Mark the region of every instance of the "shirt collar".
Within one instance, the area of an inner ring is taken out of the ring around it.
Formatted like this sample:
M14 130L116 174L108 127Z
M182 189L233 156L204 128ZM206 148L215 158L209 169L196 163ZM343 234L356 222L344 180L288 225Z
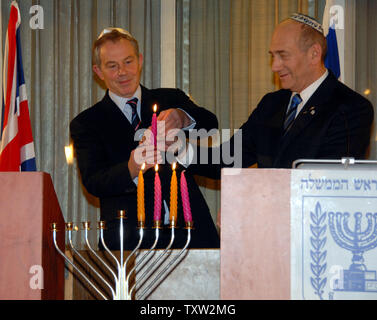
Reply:
M329 74L327 68L326 70L322 76L306 88L300 93L300 95L303 100L306 103L313 94L318 88L328 75Z
M299 93L302 100L297 109L297 111L296 116L300 112L303 107L318 88L326 78L327 77L329 73L327 69L326 70L323 75L306 88L301 92ZM293 96L298 92L292 92L291 98L292 100Z
M117 95L113 92L109 90L109 95L110 97L117 106L122 110L123 110L123 108L126 104L127 101L132 99L136 97L138 99L138 103L137 107L138 113L140 113L141 97L141 88L140 84L132 97L128 98L121 97Z

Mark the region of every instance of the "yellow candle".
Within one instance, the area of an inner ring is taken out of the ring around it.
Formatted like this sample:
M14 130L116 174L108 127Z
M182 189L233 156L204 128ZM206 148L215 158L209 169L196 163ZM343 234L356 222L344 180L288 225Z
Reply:
M138 222L145 222L145 213L144 194L144 186L143 171L145 167L145 164L143 164L140 171L139 172L138 178L137 195L137 214Z
M173 169L171 181L170 198L170 221L172 226L176 226L177 219L177 215L178 193L178 188L176 172L175 169L176 165L174 162L173 167Z

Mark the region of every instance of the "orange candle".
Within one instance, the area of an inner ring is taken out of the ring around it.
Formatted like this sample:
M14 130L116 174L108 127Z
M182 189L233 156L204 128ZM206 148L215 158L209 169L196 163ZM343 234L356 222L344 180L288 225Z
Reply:
M172 167L173 169L171 180L170 197L170 221L172 226L176 226L177 219L177 215L178 195L178 189L177 178L175 169L176 167L176 163L174 163Z
M144 193L144 186L143 171L145 167L145 162L142 166L138 176L137 196L137 216L139 224L140 222L144 223L145 221L145 212Z

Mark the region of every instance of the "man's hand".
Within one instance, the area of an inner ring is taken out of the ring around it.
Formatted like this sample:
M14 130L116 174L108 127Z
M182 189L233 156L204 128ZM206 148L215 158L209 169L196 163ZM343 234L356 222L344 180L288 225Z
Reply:
M154 146L150 144L146 143L141 143L137 148L132 151L128 162L128 166L131 177L133 180L137 176L140 170L144 162L145 166L144 172L153 167L158 163L162 163L162 158L160 150L155 150Z
M169 146L179 141L179 145L183 144L185 140L181 141L179 131L184 128L190 125L192 120L189 118L185 112L179 109L167 109L169 110L162 111L157 118L158 128L158 133L157 140L158 148L164 151L168 150ZM164 125L161 126L162 122ZM163 141L163 144L160 143Z
M160 112L157 118L157 121L165 121L165 130L167 134L171 129L181 129L186 127L190 125L191 124L191 120L183 110L172 108Z

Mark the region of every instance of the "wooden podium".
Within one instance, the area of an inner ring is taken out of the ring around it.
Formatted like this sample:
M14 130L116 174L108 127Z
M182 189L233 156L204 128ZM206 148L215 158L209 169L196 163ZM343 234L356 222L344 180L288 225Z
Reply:
M222 170L221 247L221 274L220 299L251 299L334 300L377 300L377 175L374 161L358 161L353 163L341 160L332 162L326 161L306 160L306 167L295 170L283 169L226 169Z
M222 172L221 193L221 281L220 290L222 299L252 300L257 299L290 299L290 170L284 169L224 169Z
M0 177L0 210L1 214L0 231L0 300L17 300L64 299L64 261L55 249L52 238L51 223L57 222L62 232L58 232L58 242L60 247L64 249L64 220L62 214L50 175L42 172L1 172Z

